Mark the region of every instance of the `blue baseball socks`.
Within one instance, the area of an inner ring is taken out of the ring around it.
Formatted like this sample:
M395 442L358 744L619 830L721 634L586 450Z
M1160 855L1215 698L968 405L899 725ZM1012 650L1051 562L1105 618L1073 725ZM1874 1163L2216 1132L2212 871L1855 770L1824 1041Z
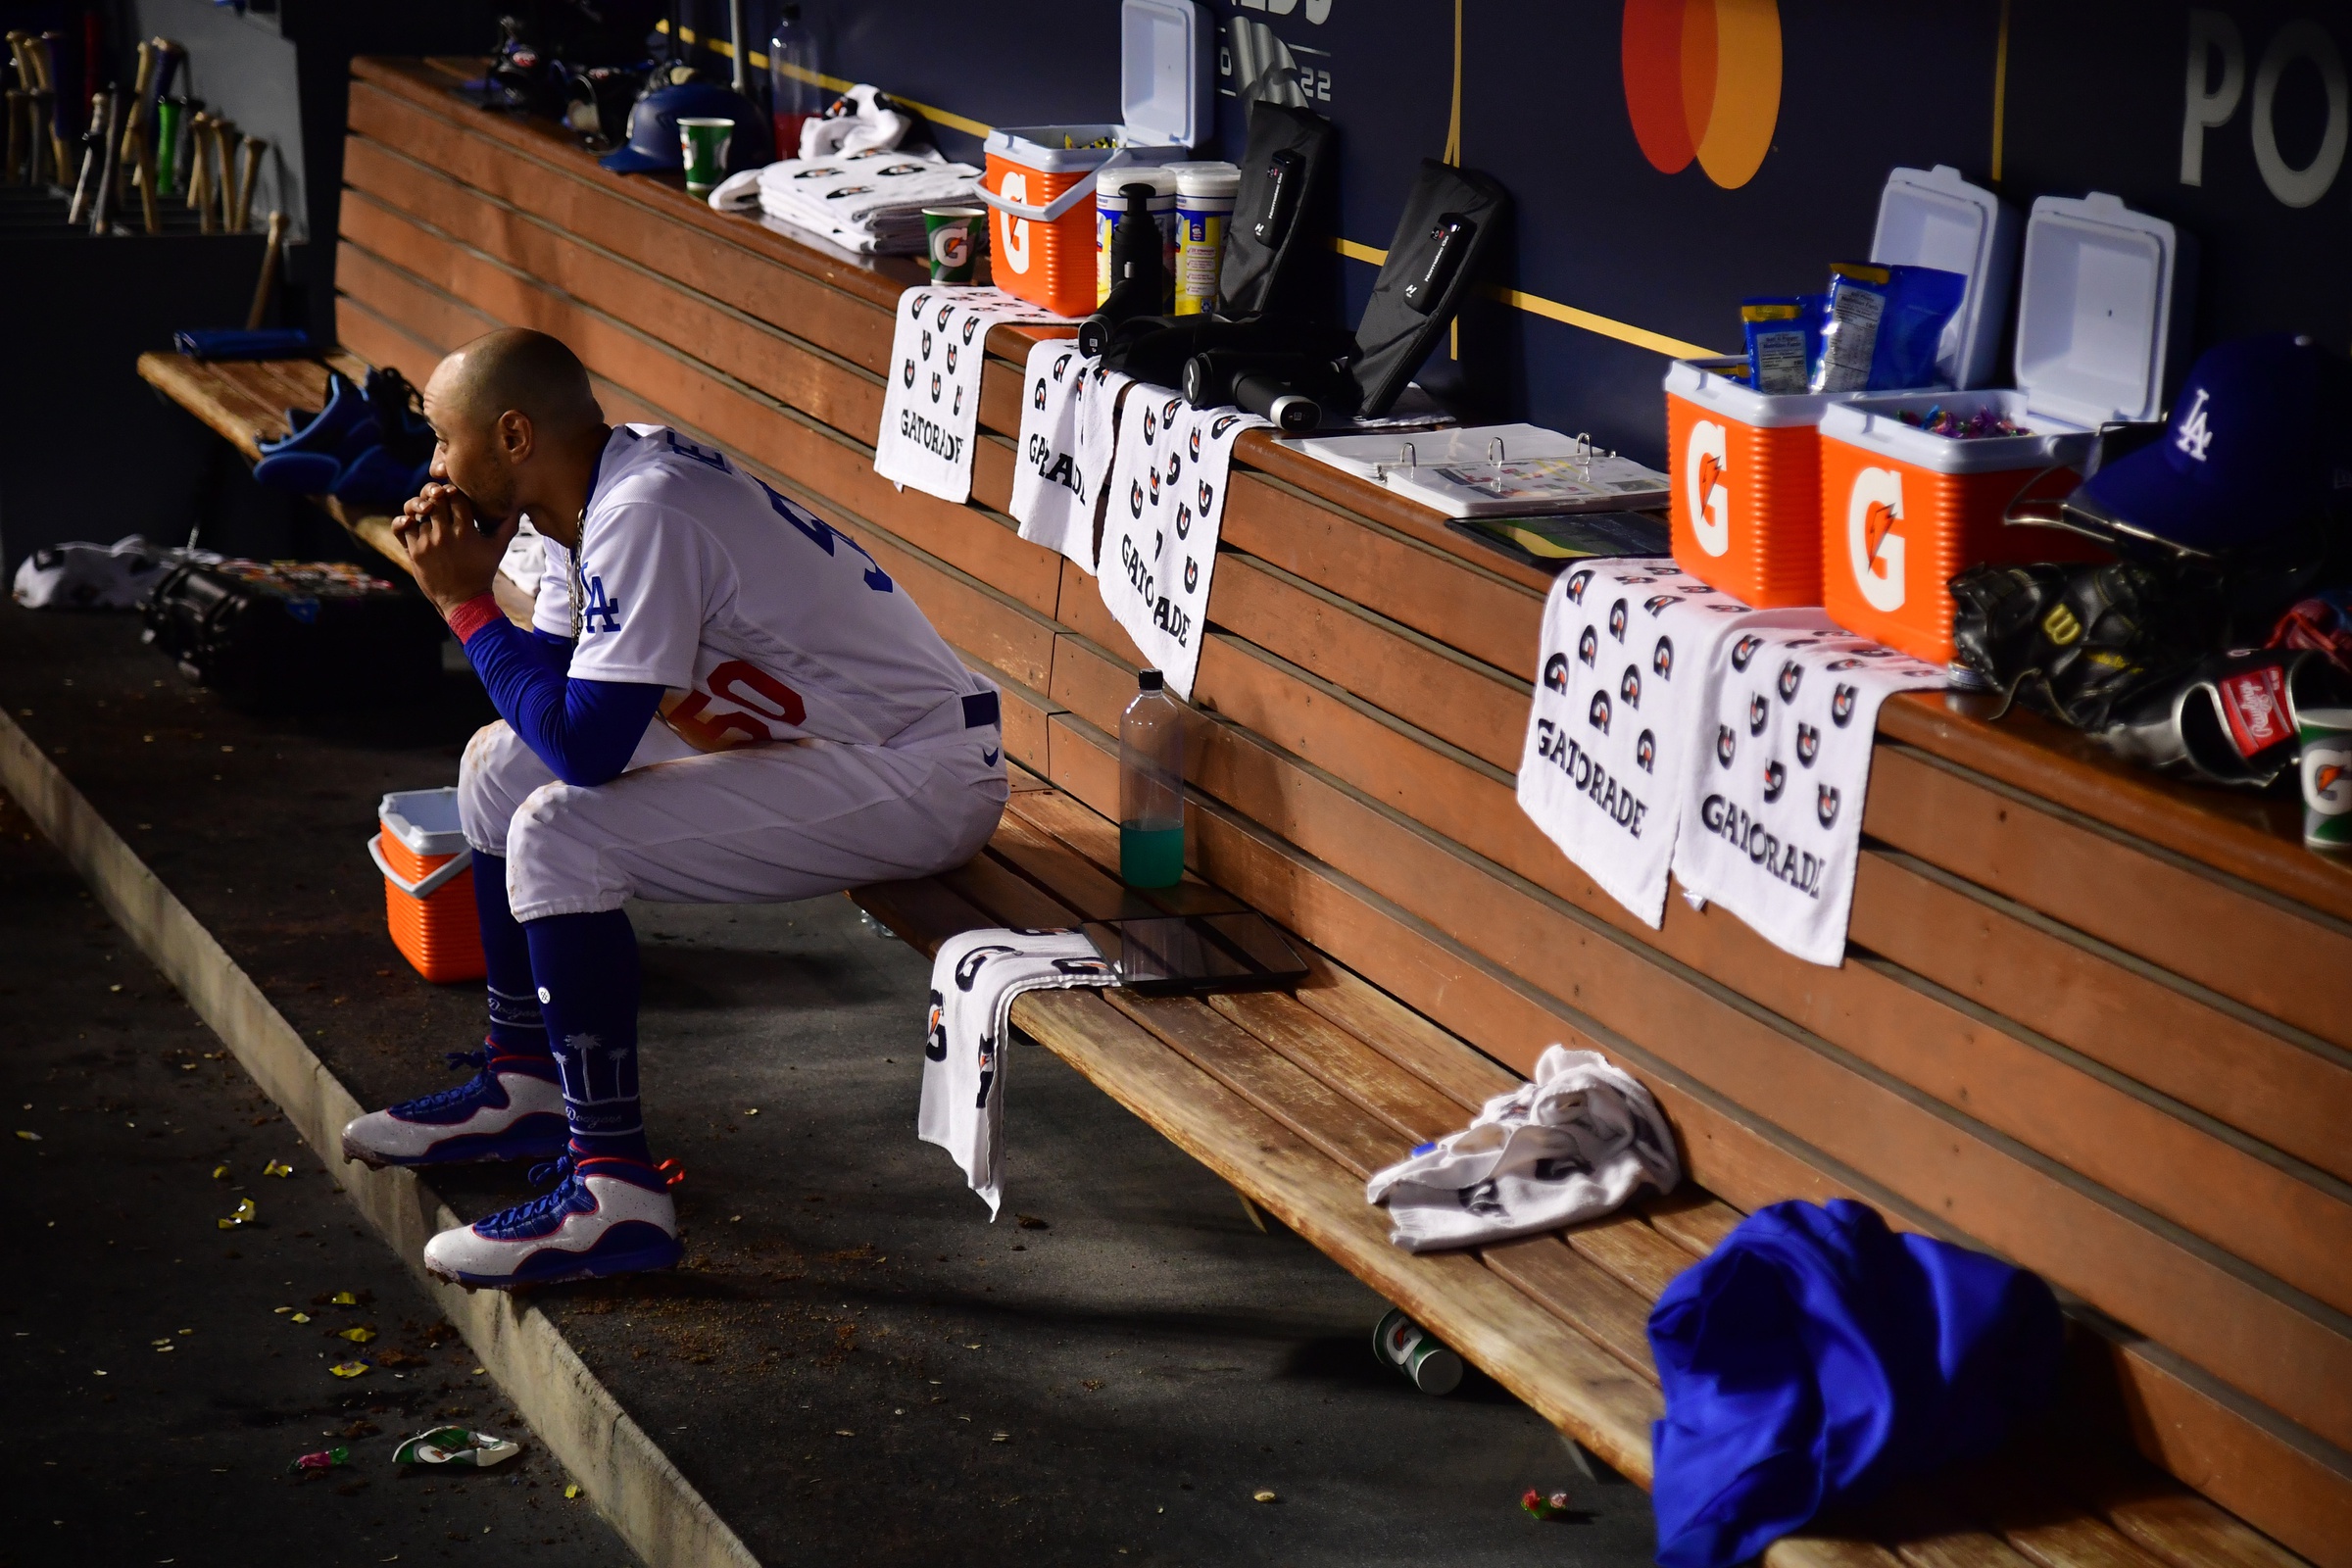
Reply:
M639 970L636 938L623 910L545 916L521 926L546 1035L560 1072L573 1158L614 1157L652 1165L640 1110L637 1059Z

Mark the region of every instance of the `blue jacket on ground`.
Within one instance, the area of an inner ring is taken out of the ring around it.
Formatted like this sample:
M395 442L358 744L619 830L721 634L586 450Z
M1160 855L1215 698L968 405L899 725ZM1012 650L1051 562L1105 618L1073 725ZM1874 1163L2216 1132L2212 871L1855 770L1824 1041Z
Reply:
M1648 1334L1665 1396L1666 1415L1653 1426L1658 1560L1666 1568L1724 1568L1752 1557L1834 1503L1861 1500L1896 1481L1991 1450L2016 1422L2044 1406L2055 1389L2064 1336L2055 1298L2042 1280L1993 1257L1923 1236L1892 1233L1874 1208L1837 1199L1824 1207L1793 1200L1750 1214L1709 1256L1669 1283L1648 1319Z

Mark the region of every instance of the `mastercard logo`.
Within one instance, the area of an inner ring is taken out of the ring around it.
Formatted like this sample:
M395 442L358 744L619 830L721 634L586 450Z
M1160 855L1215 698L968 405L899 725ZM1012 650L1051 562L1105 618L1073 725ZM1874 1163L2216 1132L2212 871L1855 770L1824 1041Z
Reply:
M1717 186L1736 189L1753 177L1769 149L1777 122L1782 81L1782 35L1776 0L1626 0L1621 38L1622 68L1629 120L1646 161L1663 172L1678 173L1694 160Z

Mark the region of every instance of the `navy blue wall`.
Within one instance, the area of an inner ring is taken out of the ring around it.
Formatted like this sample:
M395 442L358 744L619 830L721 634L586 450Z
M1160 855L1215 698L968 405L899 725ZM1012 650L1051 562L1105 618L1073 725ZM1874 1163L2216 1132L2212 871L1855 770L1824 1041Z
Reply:
M2352 8L2307 0L2223 0L2208 7L2242 43L2244 83L2233 115L2205 134L2200 185L2181 181L2192 8L2179 0L2024 0L2009 15L2004 74L2002 0L1869 6L1854 0L1780 0L1783 80L1769 153L1744 184L1721 189L1698 165L1663 173L1644 157L1632 129L1620 53L1625 0L1508 5L1463 0L1461 161L1502 179L1520 206L1501 283L1634 327L1716 349L1737 347L1740 297L1822 286L1827 263L1865 251L1882 183L1891 166L1950 164L2024 208L2037 195L2109 191L2194 233L2204 250L2196 341L2278 326L2308 330L2340 347L2352 339L2352 168L2301 208L2275 195L2256 163L2254 122L2262 58L2291 24L2320 33L2278 74L2269 118L2279 162L2303 169L2329 143L2330 90L2339 128L2351 121L2341 61L2352 54ZM1106 119L1116 111L1116 0L1031 0L984 8L958 0L806 0L833 74L861 79L990 125ZM1444 154L1452 103L1456 6L1449 0L1287 0L1288 11L1208 0L1226 42L1236 22L1268 28L1315 77L1315 104L1343 132L1340 230L1347 239L1385 249L1415 160ZM1584 431L1655 462L1663 443L1659 352L1491 301L1465 318L1459 384L1484 411ZM1334 265L1352 318L1374 273L1368 263ZM1241 100L1220 98L1220 154L1240 147ZM724 31L724 4L704 0L686 7L690 24ZM1995 87L2004 90L1999 179L1993 178ZM977 142L951 131L949 150L977 159ZM2334 79L2311 57L2334 52Z

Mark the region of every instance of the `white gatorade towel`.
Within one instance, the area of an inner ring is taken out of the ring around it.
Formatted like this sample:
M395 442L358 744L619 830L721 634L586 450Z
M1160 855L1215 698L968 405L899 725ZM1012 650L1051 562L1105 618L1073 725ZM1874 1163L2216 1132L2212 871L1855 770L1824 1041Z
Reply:
M1671 1131L1647 1090L1597 1053L1553 1045L1538 1059L1535 1080L1490 1101L1466 1129L1415 1149L1408 1159L1375 1173L1367 1183L1367 1200L1390 1209L1394 1243L1413 1252L1508 1240L1594 1218L1617 1209L1644 1186L1671 1193L1681 1175Z
M1098 575L1104 603L1152 666L1163 671L1168 688L1189 701L1196 677L1233 447L1243 432L1270 421L1230 407L1196 411L1175 391L1139 382L1119 410L1115 458L1108 477Z
M1001 1205L1003 1179L1004 1048L1008 1041L1010 1007L1015 996L1031 990L1116 985L1116 976L1083 933L1072 930L1008 928L968 932L947 939L935 956L918 1118L918 1138L948 1150L967 1176L968 1186L988 1203L993 1221Z
M1818 628L1750 626L1721 645L1703 674L1704 735L1680 763L1685 814L1672 866L1690 896L1721 904L1780 948L1814 963L1837 966L1843 957L1878 709L1895 691L1947 685L1945 671L1822 623Z
M1094 573L1099 494L1112 455L1112 430L1118 394L1130 379L1102 369L1098 360L1082 356L1072 339L1048 339L1035 344L1028 358L1010 511L1023 538L1054 550Z
M1698 692L1715 649L1735 627L1769 617L1660 559L1590 560L1560 573L1547 597L1543 620L1540 672L1515 791L1522 809L1595 884L1653 928L1660 925L1681 808L1682 759L1691 747L1703 714Z
M900 301L874 466L880 476L959 505L969 499L973 442L988 330L1002 321L1060 322L1058 318L994 288L925 285L907 290Z

